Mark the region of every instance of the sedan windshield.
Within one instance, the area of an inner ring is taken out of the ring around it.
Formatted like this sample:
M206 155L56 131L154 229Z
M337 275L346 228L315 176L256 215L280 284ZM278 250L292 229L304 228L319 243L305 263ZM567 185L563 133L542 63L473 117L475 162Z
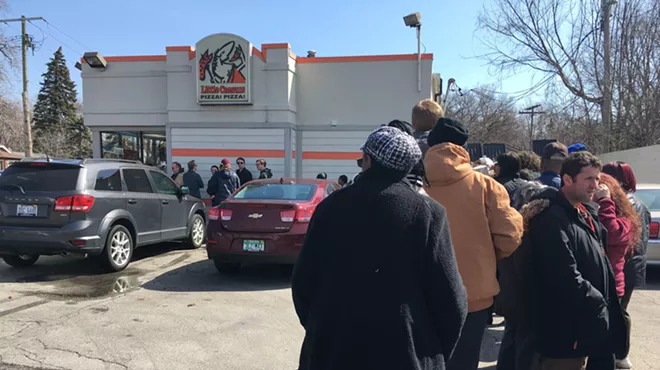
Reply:
M650 211L660 211L660 189L638 189L635 193L644 203Z

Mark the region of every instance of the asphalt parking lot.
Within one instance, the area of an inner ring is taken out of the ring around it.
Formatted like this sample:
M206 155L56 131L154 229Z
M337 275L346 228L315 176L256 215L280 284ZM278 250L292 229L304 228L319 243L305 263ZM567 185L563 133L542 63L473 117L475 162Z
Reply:
M137 249L134 262L122 273L99 274L95 265L90 260L56 257L43 257L35 266L19 270L0 263L0 369L108 369L295 369L303 334L292 305L289 282L292 268L285 266L248 266L239 274L220 274L206 257L205 250L188 250L175 242ZM631 358L636 370L656 369L660 356L656 349L660 334L660 268L650 270L648 290L636 291L631 305L634 330ZM487 330L482 353L482 368L494 368L503 327L496 324Z

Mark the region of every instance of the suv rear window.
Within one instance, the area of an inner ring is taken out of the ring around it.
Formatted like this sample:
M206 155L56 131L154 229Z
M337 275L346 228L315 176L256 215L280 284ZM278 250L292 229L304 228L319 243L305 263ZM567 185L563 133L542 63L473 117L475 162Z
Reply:
M25 167L11 166L5 170L0 177L0 190L6 191L11 187L20 186L26 192L32 191L39 192L47 192L70 191L76 190L80 168L63 167L51 167L47 166L39 167Z
M318 187L318 184L248 184L232 197L235 199L241 199L272 200L293 200L308 201L312 199Z

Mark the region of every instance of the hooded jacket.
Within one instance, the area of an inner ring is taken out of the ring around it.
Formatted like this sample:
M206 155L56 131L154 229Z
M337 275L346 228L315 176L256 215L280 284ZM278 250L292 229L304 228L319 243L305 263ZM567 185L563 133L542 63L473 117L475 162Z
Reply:
M651 215L646 205L633 193L629 193L628 198L637 212L640 214L641 227L642 227L639 245L635 246L632 258L626 263L625 270L625 275L628 276L627 280L636 287L644 287L646 284L646 276L647 248L650 232Z
M397 181L382 178L368 169L354 184L331 194L316 207L292 275L292 293L296 312L306 332L300 356L300 370L369 369L425 370L441 370L455 347L467 314L465 291L457 267L444 208L436 202L415 192L404 178Z
M623 315L616 292L616 285L613 273L603 247L607 242L607 231L599 221L597 210L590 204L584 204L594 225L594 231L577 210L560 192L554 189L547 189L536 198L547 203L546 208L529 220L528 229L531 262L527 277L522 278L529 283L530 322L539 353L543 356L554 358L573 358L605 353L615 353L625 350L626 332Z
M212 196L212 205L217 206L225 200L235 191L240 187L240 180L234 171L230 170L220 170L213 175L209 181L207 188L208 194Z
M617 297L623 297L625 290L625 283L624 272L625 258L632 243L632 225L631 221L623 217L617 217L616 212L616 203L610 198L603 198L599 200L598 216L600 221L607 231L607 253L616 282Z
M260 171L259 179L267 179L272 178L273 175L271 170L268 168L264 168L264 169Z
M506 189L494 179L472 169L468 153L463 147L450 143L443 143L431 147L426 154L424 162L429 185L426 189L427 194L446 208L451 232L452 241L461 276L467 290L469 312L476 312L492 306L494 296L498 294L499 288L496 276L496 260L510 255L520 245L523 229L522 216L512 207Z

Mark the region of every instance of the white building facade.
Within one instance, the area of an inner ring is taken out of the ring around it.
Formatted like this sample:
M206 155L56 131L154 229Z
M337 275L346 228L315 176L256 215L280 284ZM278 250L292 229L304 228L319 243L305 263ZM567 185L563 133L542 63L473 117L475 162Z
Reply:
M264 158L275 177L313 178L322 171L334 180L344 173L350 177L359 171L355 160L361 156L360 146L373 129L394 119L410 121L411 108L419 101L431 97L433 54L421 54L421 91L418 90L418 54L329 57L298 57L291 52L289 44L262 44L260 50L241 37L230 34L215 34L200 40L196 46L167 46L165 55L106 57L106 69L96 69L82 63L84 123L93 131L93 157L134 159L162 167L176 161L184 165L193 158L199 166L198 171L206 182L210 177L210 167L228 157L234 164L237 157L243 157L256 178L255 160Z

